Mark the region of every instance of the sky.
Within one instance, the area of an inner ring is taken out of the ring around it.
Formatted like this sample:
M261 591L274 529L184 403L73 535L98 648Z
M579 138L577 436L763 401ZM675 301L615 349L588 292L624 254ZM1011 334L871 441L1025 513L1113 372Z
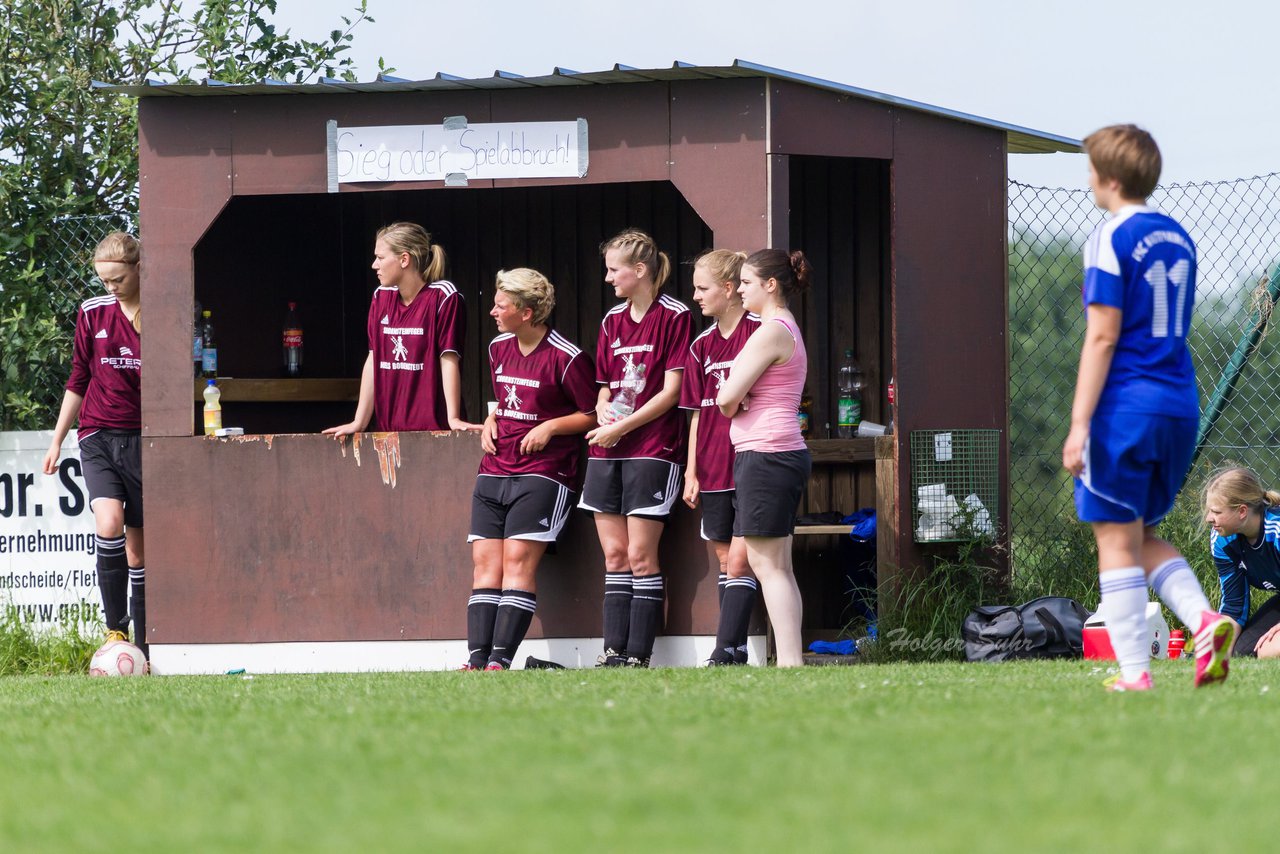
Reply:
M602 71L617 63L642 68L666 67L676 60L702 65L726 65L741 59L1073 138L1113 122L1134 122L1154 133L1164 157L1163 183L1230 179L1280 171L1280 88L1276 82L1280 4L1251 0L1137 2L1133 0L1053 2L989 0L773 0L659 0L444 3L433 0L367 0L374 23L362 22L354 31L353 56L360 80L374 80L379 56L401 77L423 80L439 71L466 77L489 76L499 69L529 76L548 74L555 65L579 71ZM275 23L297 36L318 39L353 15L358 0L279 0ZM1009 177L1029 184L1084 188L1087 168L1083 155L1011 155Z

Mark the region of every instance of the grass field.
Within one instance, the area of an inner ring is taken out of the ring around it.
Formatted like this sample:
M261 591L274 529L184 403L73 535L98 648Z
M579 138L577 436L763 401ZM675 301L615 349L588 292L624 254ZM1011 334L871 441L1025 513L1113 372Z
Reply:
M788 671L749 669L153 678L125 680L25 676L0 679L0 736L6 771L0 778L0 850L7 851L958 851L1198 850L1231 847L1267 846L1274 836L1267 756L1258 739L1280 702L1280 664L1241 661L1219 690L1192 691L1190 662L1157 662L1154 694L1108 695L1094 663L1072 661L989 665L950 663L864 665Z

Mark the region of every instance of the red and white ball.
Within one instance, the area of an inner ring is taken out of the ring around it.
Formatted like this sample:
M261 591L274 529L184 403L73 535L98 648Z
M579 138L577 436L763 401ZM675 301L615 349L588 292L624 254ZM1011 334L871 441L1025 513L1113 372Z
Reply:
M90 662L89 675L94 676L140 676L147 674L147 664L145 656L138 647L126 641L118 640L111 640L102 645L94 654Z

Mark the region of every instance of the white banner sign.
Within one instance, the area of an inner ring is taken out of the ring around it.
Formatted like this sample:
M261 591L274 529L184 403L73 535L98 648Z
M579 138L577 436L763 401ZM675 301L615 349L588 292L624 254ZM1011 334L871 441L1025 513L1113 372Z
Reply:
M419 181L443 181L452 185L465 185L468 180L519 178L584 177L588 169L587 120L542 122L467 124L464 117L453 117L438 125L339 127L334 120L327 123L329 190L335 193L339 183Z
M46 432L0 432L0 605L6 616L43 630L84 617L93 623L92 631L101 630L100 597L97 589L94 521L89 507L75 435L65 441L56 475L42 474L43 458L53 434Z

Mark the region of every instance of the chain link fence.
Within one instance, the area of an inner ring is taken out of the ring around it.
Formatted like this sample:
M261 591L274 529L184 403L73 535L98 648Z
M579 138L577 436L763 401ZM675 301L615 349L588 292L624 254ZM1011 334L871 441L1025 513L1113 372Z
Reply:
M1104 218L1087 191L1042 188L1009 183L1010 370L1010 498L1012 558L1015 574L1040 572L1053 565L1092 566L1092 539L1075 520L1070 480L1061 467L1061 445L1065 439L1084 327L1081 299L1082 251L1086 238ZM1280 482L1276 449L1280 440L1280 386L1272 380L1280 366L1280 344L1268 332L1271 299L1276 296L1276 266L1280 258L1280 173L1232 181L1161 186L1152 196L1151 204L1181 221L1198 248L1197 302L1189 339L1203 408L1201 452L1186 488L1197 490L1209 468L1230 461L1252 466L1269 486Z
M0 429L51 429L56 421L65 382L69 376L73 334L78 306L85 299L103 292L96 282L91 258L98 242L112 230L135 232L135 220L127 213L61 217L51 222L47 232L38 236L29 256L40 260L34 269L27 268L26 254L5 256L0 281L0 387Z

